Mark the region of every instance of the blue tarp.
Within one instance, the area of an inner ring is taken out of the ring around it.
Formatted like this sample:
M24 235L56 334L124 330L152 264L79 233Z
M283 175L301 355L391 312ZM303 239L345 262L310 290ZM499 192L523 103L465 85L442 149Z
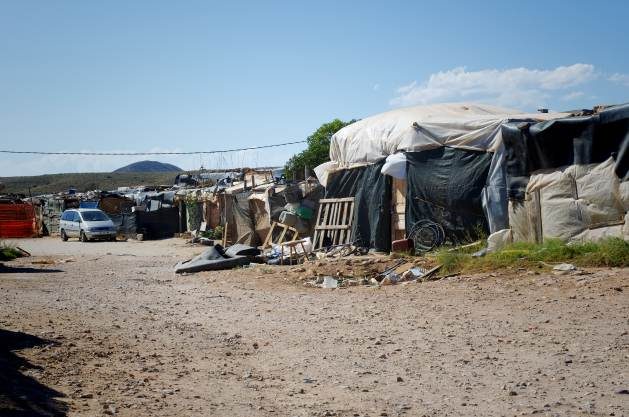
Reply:
M84 209L96 209L98 206L98 201L80 201L79 208Z

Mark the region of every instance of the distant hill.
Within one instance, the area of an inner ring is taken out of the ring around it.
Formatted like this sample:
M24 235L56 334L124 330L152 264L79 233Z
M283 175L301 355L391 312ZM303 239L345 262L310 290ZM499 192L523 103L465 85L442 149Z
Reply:
M71 186L81 192L98 189L103 190L114 190L121 186L150 185L173 185L177 172L126 172L124 173L80 173L50 174L37 176L15 177L0 177L0 183L5 184L2 193L13 193L29 195L29 190L32 195L39 195L67 191Z
M117 173L144 172L179 172L184 171L178 167L171 164L154 161L147 161L139 161L120 168L112 172Z

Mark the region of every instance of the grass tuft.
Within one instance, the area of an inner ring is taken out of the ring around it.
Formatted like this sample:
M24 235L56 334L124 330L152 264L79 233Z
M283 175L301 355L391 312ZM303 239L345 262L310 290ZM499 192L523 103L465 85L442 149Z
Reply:
M558 240L549 240L541 244L526 243L522 242L512 244L499 251L478 258L472 257L468 250L452 250L442 249L435 253L435 260L443 266L440 274L449 274L461 272L478 272L518 267L531 268L547 267L554 263L569 262L581 267L629 267L629 243L619 238L610 238L599 242L575 243L568 244Z
M5 242L0 242L0 261L10 261L16 259L22 255L20 251L16 249L16 248L13 244Z

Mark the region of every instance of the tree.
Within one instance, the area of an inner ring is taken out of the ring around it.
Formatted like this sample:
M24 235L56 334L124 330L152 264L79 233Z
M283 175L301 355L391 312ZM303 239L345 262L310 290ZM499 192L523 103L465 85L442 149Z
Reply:
M304 179L304 166L310 170L319 165L330 160L329 155L330 141L332 136L338 131L344 127L354 122L355 120L345 122L338 119L335 119L330 122L322 124L316 131L307 138L307 148L303 151L291 157L286 164L285 169L286 178Z

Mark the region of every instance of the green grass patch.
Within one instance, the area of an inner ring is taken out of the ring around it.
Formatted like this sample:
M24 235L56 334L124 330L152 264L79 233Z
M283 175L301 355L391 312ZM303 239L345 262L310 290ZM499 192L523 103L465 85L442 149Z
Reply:
M525 243L521 242L512 244L497 252L487 254L483 257L472 257L469 250L461 250L441 249L434 254L436 262L442 264L441 274L445 275L460 272L479 272L509 268L546 268L553 264L565 262L574 264L581 267L629 267L629 243L619 238L610 238L596 243L592 242L567 244L558 240L549 240L541 244Z
M19 250L17 250L14 246L10 244L5 242L0 242L0 261L8 261L13 260L23 255Z

